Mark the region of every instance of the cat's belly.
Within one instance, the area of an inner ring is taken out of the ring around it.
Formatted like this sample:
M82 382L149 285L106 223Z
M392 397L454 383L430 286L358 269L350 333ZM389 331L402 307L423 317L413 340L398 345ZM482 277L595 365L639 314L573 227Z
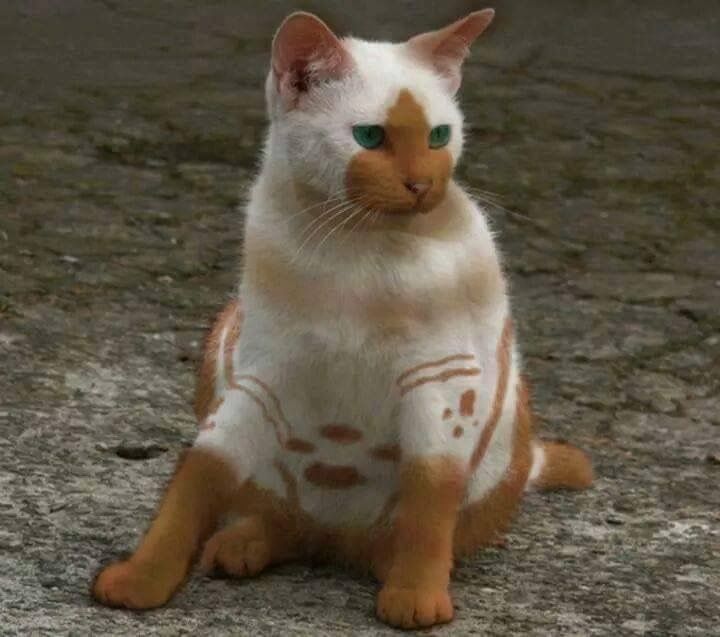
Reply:
M487 451L479 465L473 464L468 486L467 505L482 497L501 480L510 461L513 434L514 398L506 400L496 426L487 441L481 444L481 432L490 420L498 370L493 357L482 353L493 350L496 342L466 339L423 354L420 362L407 363L387 349L357 350L323 347L310 340L298 340L293 346L267 350L267 343L282 342L265 334L263 339L248 339L234 348L229 366L219 360L218 374L226 380L218 411L207 417L207 430L200 435L197 443L214 447L236 466L240 480L249 479L322 524L335 527L369 527L389 512L398 492L400 458L400 421L404 423L403 447L411 454L449 455L469 465L473 451L484 444ZM515 375L511 374L508 394L514 397ZM419 449L415 441L418 434L424 442Z
M399 453L394 443L376 444L377 440L369 439L358 430L347 425L327 424L326 430L338 438L324 438L314 443L291 438L285 448L279 449L273 462L259 466L253 478L258 486L268 489L285 499L290 507L296 507L319 523L330 526L366 527L371 525L383 515L397 490L397 475Z
M395 407L390 381L383 373L360 370L358 364L345 366L336 360L331 373L321 369L300 367L286 380L281 406L288 426L271 462L258 466L253 478L259 486L273 491L322 524L337 526L367 526L373 524L383 513L392 497L397 491L397 473L400 457L398 431L394 417Z

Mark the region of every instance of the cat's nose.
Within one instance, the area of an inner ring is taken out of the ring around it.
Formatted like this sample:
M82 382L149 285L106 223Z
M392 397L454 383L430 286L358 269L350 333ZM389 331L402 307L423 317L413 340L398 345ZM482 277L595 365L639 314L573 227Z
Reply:
M432 186L432 181L406 181L404 185L411 193L421 198Z

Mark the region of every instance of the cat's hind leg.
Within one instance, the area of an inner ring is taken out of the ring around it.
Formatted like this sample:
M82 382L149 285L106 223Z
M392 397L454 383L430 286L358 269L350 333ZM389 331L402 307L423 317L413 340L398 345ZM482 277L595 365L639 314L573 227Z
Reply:
M109 606L142 609L153 608L165 604L185 579L199 545L214 529L218 519L227 509L232 493L238 487L235 472L218 455L204 449L191 449L179 463L177 471L166 492L155 519L136 551L129 559L111 564L102 570L93 583L92 592L97 601Z
M207 573L218 571L234 577L249 577L257 575L269 566L297 558L300 552L298 539L290 529L271 515L260 513L243 517L216 532L206 543L200 561L200 568Z
M155 607L164 604L183 581L200 546L217 527L219 521L230 513L251 511L246 494L255 491L251 480L258 466L270 466L278 446L276 429L266 421L267 406L252 389L238 383L227 391L214 412L201 423L201 431L193 447L182 462L165 495L156 518L136 551L129 560L111 565L100 573L93 587L94 597L104 604L138 609Z

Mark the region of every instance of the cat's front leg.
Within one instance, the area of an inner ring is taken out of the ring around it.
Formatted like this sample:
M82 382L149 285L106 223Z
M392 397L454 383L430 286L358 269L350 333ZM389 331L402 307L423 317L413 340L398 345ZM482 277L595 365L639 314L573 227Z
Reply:
M453 617L453 607L449 592L449 583L453 551L453 538L459 509L464 493L466 481L466 471L461 461L454 455L414 456L402 462L399 497L395 518L391 563L377 602L378 617L390 625L406 628L418 628L449 622Z
M383 587L380 592L377 607L378 616L389 624L405 628L417 628L450 621L454 615L449 589L453 555L453 540L459 512L465 494L470 472L470 460L480 430L477 412L487 410L486 392L479 391L480 364L471 356L441 358L436 362L416 366L414 372L401 375L398 385L400 406L397 423L400 435L401 459L398 499L394 514L392 546L383 569Z

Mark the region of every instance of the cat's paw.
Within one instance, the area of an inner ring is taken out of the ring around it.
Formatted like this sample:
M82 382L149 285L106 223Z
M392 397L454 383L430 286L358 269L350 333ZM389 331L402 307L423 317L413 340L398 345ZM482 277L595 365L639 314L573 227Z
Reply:
M264 570L271 560L271 548L263 529L262 523L255 520L245 520L219 531L208 540L204 549L200 562L201 569L207 573L217 570L236 577L254 576Z
M129 560L114 563L104 568L97 576L92 587L92 593L97 601L107 606L140 610L154 608L164 605L170 598L176 587L176 583L169 583L166 577L161 576L157 571L146 566L140 566Z
M384 622L392 626L407 629L416 629L449 622L453 619L454 611L450 595L446 589L405 588L390 586L385 586L380 591L377 602L377 616Z

